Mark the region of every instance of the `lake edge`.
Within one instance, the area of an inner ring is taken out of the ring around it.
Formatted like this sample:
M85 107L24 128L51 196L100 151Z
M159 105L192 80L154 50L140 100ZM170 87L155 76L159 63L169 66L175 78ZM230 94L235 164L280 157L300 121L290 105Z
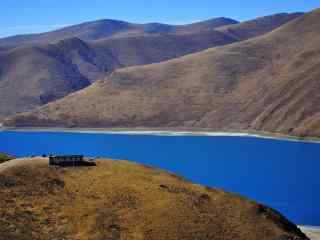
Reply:
M46 132L69 133L75 133L98 134L108 134L131 135L139 135L162 136L176 136L215 137L228 137L226 136L235 137L248 137L279 140L301 142L316 143L320 143L320 138L314 137L300 137L291 135L287 135L279 133L274 133L262 131L212 131L203 129L195 130L180 130L156 128L67 128L51 127L47 128L37 127L26 127L22 128L10 127L0 127L0 132L7 132L11 131L16 132Z

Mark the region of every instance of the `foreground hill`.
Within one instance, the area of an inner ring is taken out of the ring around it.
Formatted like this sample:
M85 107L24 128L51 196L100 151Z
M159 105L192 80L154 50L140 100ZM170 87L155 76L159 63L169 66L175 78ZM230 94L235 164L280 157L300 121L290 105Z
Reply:
M13 160L0 165L0 240L17 239L90 239L94 240L111 239L186 239L261 240L306 240L307 238L295 225L273 210L236 195L219 190L192 184L172 174L159 170L125 161L99 160L96 167L62 168L48 167L48 160L35 158Z
M118 68L135 65L140 65L160 62L213 47L228 44L243 40L243 36L256 36L267 32L277 27L281 24L296 18L299 14L281 14L262 18L238 25L236 21L224 18L219 18L187 25L175 26L160 24L131 24L117 21L105 20L77 25L47 33L28 36L7 38L0 41L9 44L16 45L14 49L0 49L0 119L21 112L27 111L62 97L87 86ZM215 30L216 28L230 24L235 25L231 34L224 29ZM96 41L83 41L85 40L98 40Z
M40 108L32 112L19 115L6 121L6 126L33 126L96 127L154 127L197 128L216 130L255 130L282 133L303 136L320 136L319 110L320 102L319 95L320 57L320 9L296 19L266 35L243 42L222 47L214 48L195 54L157 64L121 69L114 72L103 81L99 81L85 89L53 103Z

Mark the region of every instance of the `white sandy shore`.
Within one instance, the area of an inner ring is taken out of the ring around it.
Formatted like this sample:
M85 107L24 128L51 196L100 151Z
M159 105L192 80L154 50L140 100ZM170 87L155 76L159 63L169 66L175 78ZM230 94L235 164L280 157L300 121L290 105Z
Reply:
M300 229L312 240L320 240L320 227L308 226L299 226Z
M166 130L134 129L117 129L95 128L1 128L0 126L0 131L8 131L31 132L55 132L78 133L108 134L136 135L145 135L168 136L226 136L249 137L271 139L291 141L308 142L320 143L320 139L314 138L300 138L293 136L286 135L273 133L263 132L235 132L201 131L203 130L195 131L191 130L183 131Z

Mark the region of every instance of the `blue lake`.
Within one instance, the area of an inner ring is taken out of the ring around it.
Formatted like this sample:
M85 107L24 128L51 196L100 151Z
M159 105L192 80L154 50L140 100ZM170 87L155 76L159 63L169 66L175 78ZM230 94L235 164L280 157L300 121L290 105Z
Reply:
M118 159L125 159L165 169L185 177L193 182L224 189L232 192L236 192L275 208L297 224L312 225L320 225L320 180L319 176L320 166L320 143L298 142L282 140L265 139L253 137L239 137L169 136L131 135L51 132L25 132L3 131L0 134L0 150L18 156L24 156L48 154L83 154L89 156L97 156Z

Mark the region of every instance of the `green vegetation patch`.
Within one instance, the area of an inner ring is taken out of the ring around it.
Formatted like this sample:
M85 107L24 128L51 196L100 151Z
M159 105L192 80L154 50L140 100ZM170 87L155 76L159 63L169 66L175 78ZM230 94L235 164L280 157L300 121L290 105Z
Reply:
M0 164L4 162L9 161L9 160L14 159L14 157L7 154L3 153L0 152Z

